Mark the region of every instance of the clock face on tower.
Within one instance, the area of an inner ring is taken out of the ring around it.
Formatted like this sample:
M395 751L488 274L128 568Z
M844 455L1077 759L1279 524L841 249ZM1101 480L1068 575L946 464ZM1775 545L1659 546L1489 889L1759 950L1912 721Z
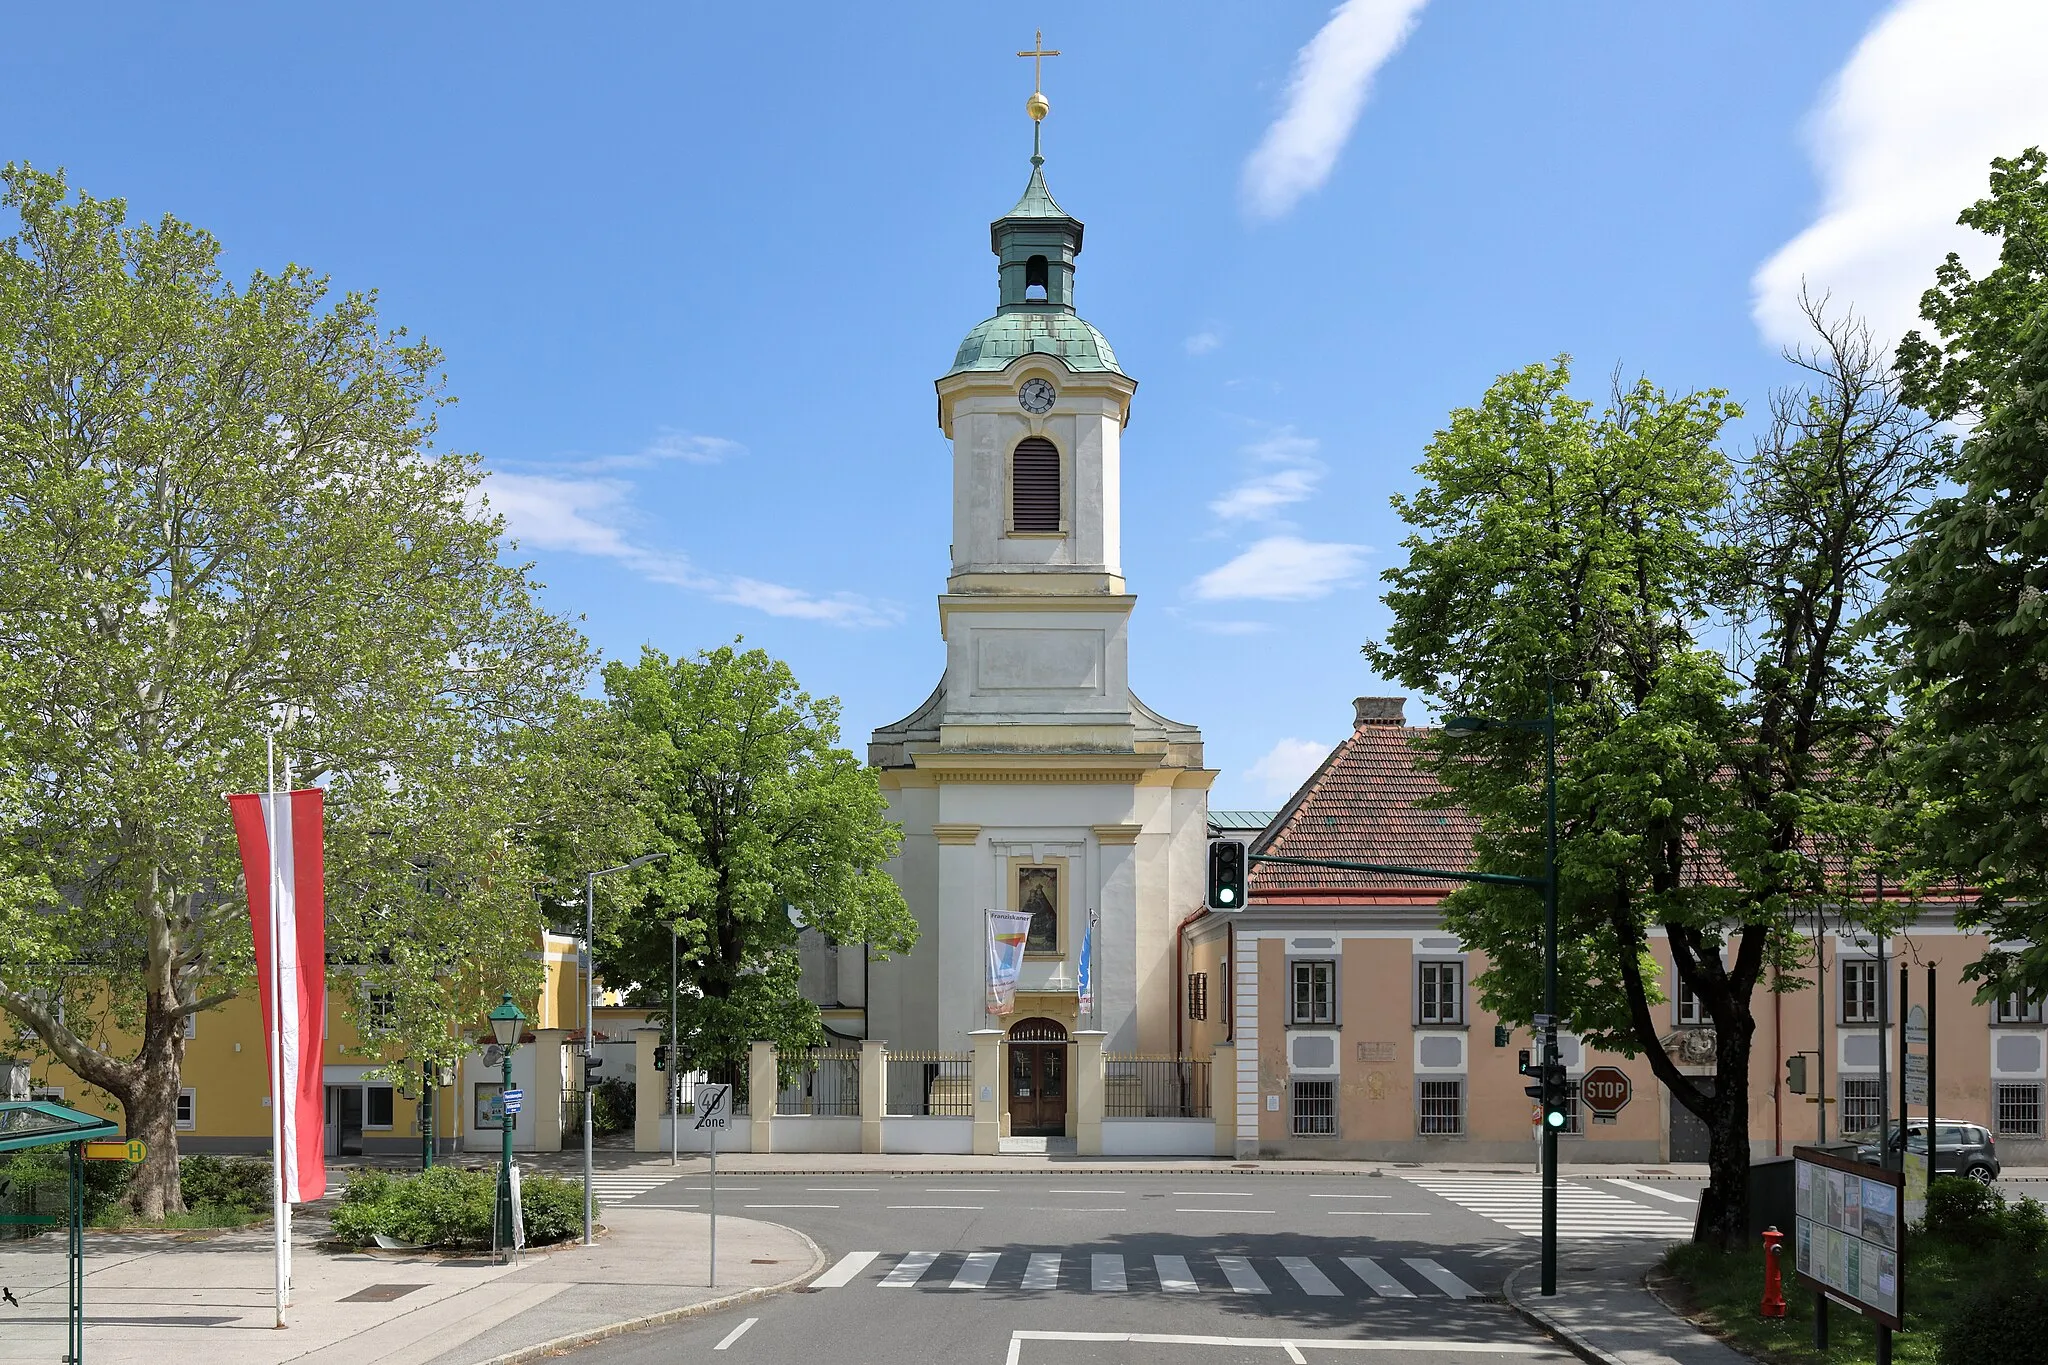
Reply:
M1026 381L1019 390L1018 401L1024 410L1035 415L1043 415L1053 407L1056 397L1056 391L1050 382L1042 378L1033 378Z

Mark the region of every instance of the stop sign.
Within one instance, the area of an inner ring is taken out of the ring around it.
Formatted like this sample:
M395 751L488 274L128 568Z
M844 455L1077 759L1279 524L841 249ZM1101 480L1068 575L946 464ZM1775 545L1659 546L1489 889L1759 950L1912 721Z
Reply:
M1629 1077L1616 1066L1603 1065L1586 1072L1580 1083L1580 1094L1588 1109L1598 1116L1612 1116L1625 1106L1631 1097L1632 1087Z

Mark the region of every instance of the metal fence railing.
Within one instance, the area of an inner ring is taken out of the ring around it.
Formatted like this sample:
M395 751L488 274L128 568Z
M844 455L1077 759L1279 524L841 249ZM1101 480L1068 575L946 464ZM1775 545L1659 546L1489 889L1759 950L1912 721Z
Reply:
M695 1093L700 1086L711 1084L728 1084L732 1086L731 1111L735 1116L748 1114L750 1109L748 1067L745 1061L720 1065L706 1070L686 1072L677 1078L674 1086L664 1100L664 1113L668 1113L667 1102L669 1098L677 1098L684 1113L695 1113Z
M859 1051L819 1050L811 1052L793 1064L793 1073L778 1090L776 1113L784 1116L859 1117Z
M1104 1116L1110 1118L1168 1117L1211 1118L1211 1061L1157 1057L1104 1055Z
M889 1052L886 1061L885 1092L885 1114L893 1116L973 1116L972 1057L969 1053L911 1052Z

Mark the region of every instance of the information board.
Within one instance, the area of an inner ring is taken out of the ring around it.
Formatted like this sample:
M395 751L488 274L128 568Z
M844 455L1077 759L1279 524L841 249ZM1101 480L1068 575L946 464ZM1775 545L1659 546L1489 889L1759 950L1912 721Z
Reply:
M1796 1275L1800 1283L1859 1311L1876 1322L1895 1329L1903 1327L1903 1174L1825 1152L1795 1147Z

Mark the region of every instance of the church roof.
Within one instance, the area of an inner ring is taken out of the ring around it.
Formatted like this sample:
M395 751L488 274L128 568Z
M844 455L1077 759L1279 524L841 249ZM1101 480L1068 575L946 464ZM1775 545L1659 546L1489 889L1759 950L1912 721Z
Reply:
M1018 203L1005 215L1003 219L1032 218L1069 218L1051 196L1038 162L1039 158L1034 157L1034 166L1026 188Z
M947 375L977 371L1001 371L1022 355L1035 353L1057 357L1070 371L1123 373L1107 340L1097 329L1071 311L1055 307L1012 308L975 326L962 341Z

